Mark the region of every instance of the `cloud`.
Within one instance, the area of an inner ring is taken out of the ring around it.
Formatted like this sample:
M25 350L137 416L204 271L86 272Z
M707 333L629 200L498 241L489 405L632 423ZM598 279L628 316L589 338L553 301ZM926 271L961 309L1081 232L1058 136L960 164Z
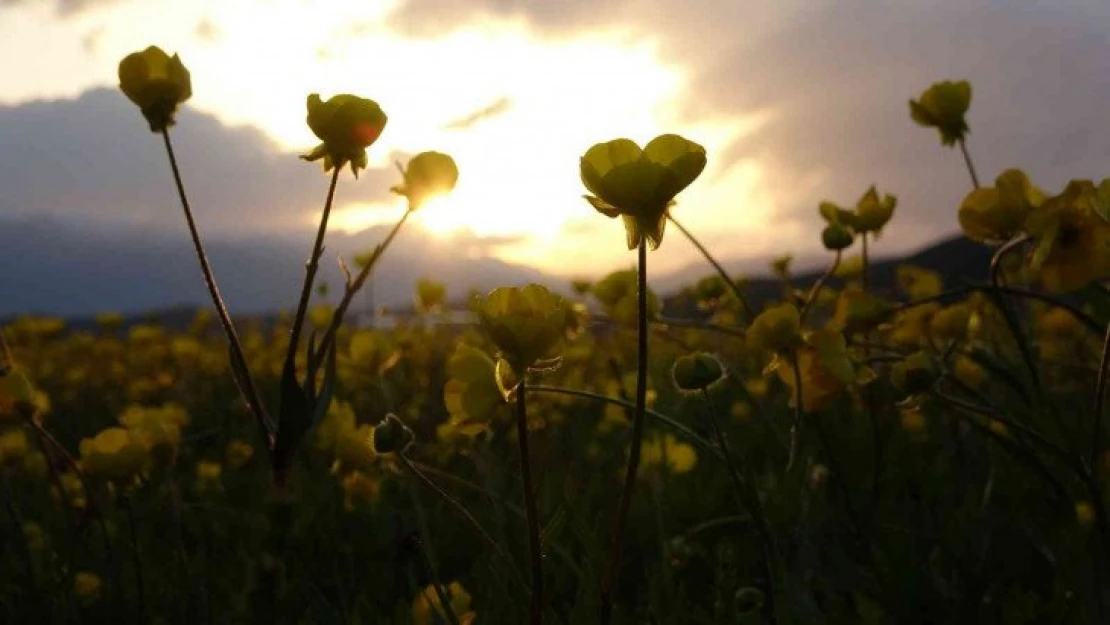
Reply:
M219 28L212 19L205 17L198 21L194 29L195 35L202 41L206 43L212 43L218 41L221 37L221 32Z
M1102 178L1110 175L1104 155L1110 150L1110 126L1104 122L1110 93L1110 4L1089 0L1007 3L984 0L927 0L881 3L859 0L752 3L718 0L687 3L653 0L511 2L507 0L406 0L388 17L392 26L415 35L431 36L493 19L521 20L542 37L561 38L604 30L630 41L656 41L664 62L682 65L690 80L678 105L684 119L759 114L764 121L713 159L725 163L757 162L761 171L759 184L774 204L775 231L757 242L731 241L721 232L722 256L746 256L742 250L768 241L802 255L818 252L816 204L825 198L850 205L872 184L899 197L898 214L877 248L902 252L956 231L955 208L971 186L958 151L941 148L934 131L916 127L909 119L907 101L937 79L969 78L974 87L969 146L984 182L1011 165L1022 167L1047 191L1059 190L1070 177Z
M39 101L0 109L0 153L13 155L0 170L0 218L49 218L71 223L104 226L123 225L176 231L183 219L163 146L157 135L150 133L138 110L115 89L96 89L73 100ZM328 181L317 165L300 161L295 153L284 152L258 130L250 127L229 127L209 115L185 107L171 133L188 192L202 230L215 237L230 238L251 234L309 231L322 203ZM398 175L392 167L365 170L356 182L345 172L338 193L337 210L348 204L367 204L390 199L388 190Z
M69 17L88 10L117 3L121 0L52 0L48 2L42 2L42 0L0 0L0 8L7 7L16 7L41 2L44 4L53 4L57 14L64 17Z
M499 115L509 110L512 104L511 98L504 96L497 99L491 103L475 111L455 120L453 120L444 125L444 129L455 130L461 130L470 128L476 124Z

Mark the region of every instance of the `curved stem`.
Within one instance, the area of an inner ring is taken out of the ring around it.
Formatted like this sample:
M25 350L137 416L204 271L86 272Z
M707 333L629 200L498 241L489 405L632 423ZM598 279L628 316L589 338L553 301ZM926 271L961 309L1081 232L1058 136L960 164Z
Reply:
M129 534L134 562L135 569L138 619L139 624L145 622L146 603L145 602L145 587L143 567L137 536L133 505L132 500L130 496L125 496L124 501L129 529Z
M794 412L790 435L790 441L787 462L785 470L788 474L792 468L795 460L799 444L800 431L804 413L802 380L799 350L795 350L792 364L794 384Z
M869 255L868 238L866 232L860 233L861 245L861 260L862 264L861 273L861 281L863 290L866 291L868 287L869 261Z
M1094 398L1091 449L1089 461L1090 471L1097 481L1099 477L1098 465L1101 449L1101 431L1108 373L1110 366L1110 324L1107 325L1097 377L1095 394Z
M964 139L960 138L958 142L960 148L974 188L978 189L980 185L976 171L968 150Z
M971 292L985 292L989 293L993 291L1011 296L1040 301L1053 307L1064 310L1094 333L1103 335L1103 326L1091 316L1069 303L1055 298L1050 295L1016 287L984 285L971 285L901 304L894 309L895 313L918 306L939 302Z
M611 551L607 572L602 584L601 593L601 625L608 625L611 617L614 590L619 574L623 533L635 488L640 459L646 409L648 354L647 283L647 253L646 240L641 236L638 248L638 341L637 380L631 449L620 500L614 523Z
M536 392L568 395L605 402L631 409L635 409L635 403L623 399L586 391L559 387L540 385L528 385L529 391ZM723 458L719 450L706 440L684 425L670 417L649 408L645 410L647 415L669 426L700 445L704 449L719 458Z
M1003 298L998 292L992 293L1017 346L1021 357L1030 373L1030 377L1036 392L1040 395L1040 378L1033 357L1026 342L1015 312L1009 301ZM1016 237L1000 247L991 259L989 273L990 283L996 290L1001 284L1001 267L1002 259L1010 252L1018 249L1029 240L1027 236Z
M528 436L526 397L526 386L522 383L517 389L515 407L517 426L517 433L528 533L532 582L532 588L530 606L530 625L541 625L543 617L543 559L540 538L540 527L532 475Z
M772 625L777 621L776 598L776 577L779 572L777 547L750 472L741 460L741 469L746 475L747 479L742 479L737 472L726 438L719 424L713 402L707 390L703 389L702 394L708 408L710 419L718 445L724 457L736 496L755 522L763 553L763 565L769 591L766 595L768 601L766 613L769 621Z
M260 399L245 358L241 343L219 290L198 232L190 205L187 197L167 127L161 132L177 190L204 279L229 344L233 365L238 371L234 377L248 409L255 417L266 442L272 447L274 436L274 426Z
M812 287L807 297L799 314L800 323L804 322L807 315L810 311L821 291L828 281L838 268L842 260L842 250L837 250L834 260L830 267L822 275Z
M312 251L306 266L306 274L302 287L291 331L290 340L286 357L286 367L295 366L296 356L315 277L319 266L319 260L323 252L323 243L325 236L339 176L341 169L336 167L333 172L331 179Z
M700 242L697 238L668 212L667 217L671 222L699 251L714 268L736 296L749 320L755 317L754 313L738 284L733 280L710 252Z
M386 237L375 249L356 277L346 285L343 297L333 314L330 322L320 343L319 354L325 355L332 346L340 325L355 296L365 283L379 259L392 242L413 211L411 206L395 224Z
M422 471L403 453L395 454L404 468L422 484L438 496L457 512L470 526L474 531L498 557L507 563L515 575L519 578L519 573L516 569L511 559L500 547L464 505L441 488Z

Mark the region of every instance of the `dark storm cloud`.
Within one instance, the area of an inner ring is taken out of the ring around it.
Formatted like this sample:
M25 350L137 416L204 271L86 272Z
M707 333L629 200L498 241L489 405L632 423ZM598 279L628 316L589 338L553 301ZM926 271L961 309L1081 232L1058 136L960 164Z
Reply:
M0 153L9 155L0 171L0 218L50 218L68 222L153 228L178 228L183 220L161 139L149 131L137 108L115 89L97 89L72 100L41 101L0 108ZM269 233L310 228L311 215L318 211L328 182L317 165L303 162L293 153L283 152L255 128L226 126L214 117L187 108L181 112L172 134L193 207L203 230L217 237L232 237L252 232ZM398 174L391 168L365 170L356 183L345 172L338 205L385 199Z
M781 224L794 221L813 234L813 250L796 241L783 243L803 254L816 251L817 203L823 199L852 204L871 183L900 197L898 215L878 248L898 253L956 231L955 208L971 185L958 151L941 148L934 131L916 127L909 119L907 102L935 80L969 78L974 86L969 145L984 183L1009 166L1021 166L1047 191L1059 190L1069 177L1110 177L1110 128L1105 103L1110 100L1110 3L1082 0L1055 2L980 0L923 0L916 2L874 2L859 0L775 4L713 0L685 3L658 0L597 2L582 0L511 2L507 0L407 0L389 18L396 28L427 36L493 17L525 19L542 36L565 37L585 29L613 30L631 42L656 37L662 61L686 65L694 79L681 105L688 118L763 112L767 121L715 159L729 163L752 157L764 167L763 184L774 197L786 198L775 218Z

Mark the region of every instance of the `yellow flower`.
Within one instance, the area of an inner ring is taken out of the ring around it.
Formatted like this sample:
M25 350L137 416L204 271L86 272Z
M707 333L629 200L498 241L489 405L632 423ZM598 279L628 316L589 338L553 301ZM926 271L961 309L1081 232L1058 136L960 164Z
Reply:
M922 299L938 295L943 291L943 281L941 275L937 272L910 265L898 265L895 270L897 283L902 291L912 300Z
M447 363L447 372L448 378L444 388L444 402L450 416L449 423L461 434L474 435L485 430L490 419L499 411L505 400L496 380L495 362L480 350L464 343L459 343L454 353Z
M153 132L161 132L174 123L174 116L178 106L192 96L190 75L177 54L171 57L158 47L152 46L140 52L129 54L120 62L118 70L120 88L129 99L139 107Z
M1088 527L1094 522L1095 518L1094 510L1092 504L1087 500L1076 502L1075 509L1076 519L1081 526Z
M164 464L171 462L181 441L181 430L189 421L188 415L184 407L171 403L158 407L128 406L118 420L126 427L134 440L144 445L154 457Z
M567 303L561 296L552 293L542 286L533 283L520 288L506 287L495 289L483 300L476 301L475 310L481 327L498 349L501 357L507 362L518 379L527 371L548 369L558 365L565 330Z
M960 226L967 237L977 241L994 244L1009 240L1021 231L1029 214L1046 200L1044 194L1030 182L1025 173L1018 169L1008 169L998 176L994 187L981 187L968 194L962 202L958 214Z
M939 309L933 316L930 323L930 329L934 338L943 341L956 341L963 340L967 335L972 313L969 307L963 304L956 304Z
M57 488L52 489L52 494L56 502L61 503L65 503L76 509L84 509L87 504L87 498L83 482L77 474L73 472L66 472L58 475L58 480L60 488L60 493Z
M74 580L74 591L80 598L86 601L92 600L99 597L102 585L100 577L94 573L86 571L81 571L76 573Z
M886 193L881 200L875 187L871 186L860 199L857 203L855 217L853 221L853 229L860 233L871 232L878 236L882 229L891 218L897 203L896 197Z
M221 479L222 471L222 466L218 462L203 460L198 462L195 469L196 485L197 490L203 492L218 491L222 489L222 483Z
M1060 293L1075 290L1093 282L1110 278L1110 226L1097 211L1097 190L1090 181L1071 181L1061 194L1048 199L1026 219L1025 228L1037 243L1030 264L1031 269L1038 271L1042 285L1049 291Z
M387 117L375 101L348 94L336 95L324 102L317 93L307 96L307 125L323 143L301 158L311 162L323 159L324 170L328 172L335 168L341 168L349 162L353 174L357 177L360 169L365 169L367 165L366 149L378 139L387 122Z
M669 472L675 474L682 474L691 471L697 464L697 452L691 445L678 441L671 433L666 435L648 440L643 443L641 453L641 462L645 470L665 465Z
M4 431L0 436L0 465L9 466L18 465L24 458L29 450L29 445L26 433L22 428L17 427Z
M389 412L380 423L373 428L371 441L373 450L378 454L395 453L403 453L414 441L416 435L395 415Z
M419 153L411 159L403 172L404 182L400 185L393 187L392 191L407 198L411 209L420 208L429 198L450 192L456 185L459 173L456 163L449 155L433 151Z
M961 355L955 359L953 367L955 377L973 388L979 387L986 379L987 374L983 367L968 356Z
M966 80L957 82L944 81L933 84L923 92L918 100L910 100L909 105L912 119L921 126L938 128L943 145L951 146L963 139L969 129L965 117L970 105L971 97L971 85Z
M923 438L927 430L927 421L920 406L918 405L908 405L900 408L900 423L904 430L912 437L918 439Z
M629 325L634 324L638 317L637 301L638 293L638 278L636 270L620 270L609 274L593 286L593 295L604 308L605 312L618 324ZM659 300L653 291L649 288L647 298L648 317L652 318L657 314L660 308Z
M891 369L891 381L895 388L908 395L915 395L929 391L937 377L938 373L932 360L926 352L919 350L893 365Z
M141 442L137 441L127 429L114 427L102 431L91 439L83 439L79 446L82 464L89 475L102 477L114 481L125 481L133 478L144 470L148 461L147 447Z
M253 458L254 452L253 446L248 442L238 439L230 440L225 451L225 458L228 465L234 468L240 468L244 466Z
M424 279L419 279L416 284L414 299L415 309L422 314L429 314L441 311L446 299L446 287L443 283L432 280Z
M345 431L338 439L334 448L335 460L341 471L353 469L362 470L367 470L374 466L377 456L374 447L374 428L367 423L351 430Z
M413 625L444 625L448 622L445 610L434 587L430 585L423 588L414 599L412 606ZM476 615L470 608L472 600L471 596L459 582L453 581L446 585L446 592L450 606L458 618L461 625L470 625L474 622Z
M800 314L796 307L789 303L782 303L768 308L759 314L752 322L746 333L746 344L751 350L774 352L789 350L798 344L800 340Z
M871 330L888 319L892 313L893 307L889 302L859 287L850 286L840 293L833 319L836 326L850 333L866 332Z
M724 379L724 370L719 360L711 354L704 352L697 352L677 358L672 367L672 379L676 387L682 392L690 392L706 390L718 382Z
M774 367L781 381L792 390L790 405L797 406L799 394L795 372L796 366L801 378L801 397L803 409L810 412L820 410L827 406L852 384L861 378L861 372L857 372L848 355L846 342L842 334L829 330L817 330L807 336L803 347L797 350L793 361L780 357Z
M43 549L45 545L45 533L42 527L38 523L27 521L22 524L23 534L29 548L33 551L39 551Z
M666 134L655 138L642 149L633 141L623 138L593 145L580 160L581 180L591 195L584 196L596 210L611 218L622 216L626 230L628 249L635 249L645 236L652 250L661 244L666 220L666 212L677 194L687 187L702 173L707 161L705 148L678 135Z
M355 470L348 473L341 479L341 485L345 493L344 508L349 511L353 511L361 504L370 504L375 502L380 494L381 486L380 480L371 477L362 471Z

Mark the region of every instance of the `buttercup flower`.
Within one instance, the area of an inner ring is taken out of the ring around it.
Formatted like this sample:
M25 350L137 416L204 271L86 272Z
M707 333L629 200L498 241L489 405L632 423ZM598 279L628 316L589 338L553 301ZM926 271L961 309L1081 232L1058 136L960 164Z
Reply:
M444 388L444 403L450 415L449 422L459 432L465 435L474 435L484 430L489 420L504 402L504 398L496 380L495 362L482 351L464 343L460 343L447 364L448 379Z
M699 176L706 164L706 153L703 147L678 135L666 134L655 138L642 149L632 140L621 138L592 146L580 160L580 172L582 181L591 194L584 196L596 210L611 218L622 216L626 230L628 249L635 249L645 236L652 250L658 248L661 242L666 221L666 212L676 196Z
M102 431L93 438L82 440L79 446L82 464L86 472L92 476L98 476L114 481L126 481L136 476L144 470L149 459L148 449L141 441L137 441L127 429L114 427Z
M675 362L672 368L672 378L676 387L680 390L686 392L700 391L707 389L724 378L724 370L719 360L714 356L705 352L698 352L680 357Z
M993 244L1004 242L1019 233L1030 213L1044 202L1045 195L1030 182L1025 173L1018 169L1008 169L998 176L994 187L980 187L967 195L959 207L958 218L961 228L967 237L977 241Z
M565 332L567 303L562 297L552 293L542 286L533 283L520 288L506 287L495 289L486 299L477 301L475 311L482 328L499 350L501 356L510 366L516 377L520 378L530 369L546 369L559 364L560 350Z
M393 192L408 198L410 207L416 209L431 197L450 192L456 185L459 173L456 163L450 155L432 151L419 153L411 159L403 171L404 183L392 188Z
M892 216L897 203L895 196L886 193L880 198L875 186L871 186L864 194L857 203L855 214L852 224L853 229L859 232L872 232L877 236Z
M444 608L434 587L426 585L415 598L412 605L412 615L414 625L436 625L447 618ZM452 610L458 618L460 625L470 625L475 622L476 615L470 608L472 600L471 596L459 582L454 581L446 585L446 594Z
M89 601L95 599L99 596L102 585L102 581L98 575L87 571L81 571L76 573L74 580L74 593L84 601Z
M948 147L963 139L969 130L965 117L970 105L971 97L971 86L967 80L955 82L951 81L943 81L934 84L924 91L918 100L910 100L909 105L912 119L920 125L935 128L939 131L942 143Z
M803 408L807 411L817 411L827 406L851 385L866 380L866 371L857 371L848 354L846 340L842 334L829 330L816 330L806 337L804 346L797 350L795 360L779 357L775 364L775 370L781 381L792 390L790 405L796 407L800 392L796 386L795 367L799 369L801 381L801 398Z
M379 454L392 453L403 453L408 446L412 444L415 438L413 433L399 418L392 414L387 414L384 420L373 428L373 435L371 441L375 452Z
M800 342L800 314L796 307L788 303L783 303L766 309L754 319L746 334L746 343L751 350L777 352L792 349Z
M353 173L357 178L359 170L367 167L366 149L378 139L387 122L387 117L375 101L348 94L336 95L324 102L319 95L314 93L307 98L307 123L310 128L323 143L301 158L311 162L323 159L324 171L329 172L333 167L341 168L349 162Z
M1110 225L1101 217L1096 207L1098 191L1090 181L1071 181L1061 194L1047 199L1026 219L1025 226L1028 233L1037 242L1029 267L1039 273L1041 283L1047 290L1058 293L1075 290L1093 282L1110 278Z
M190 75L177 54L171 57L158 47L152 46L140 52L129 54L120 62L118 70L120 88L129 99L139 107L153 132L160 132L175 123L174 118L178 105L189 99L192 93Z

